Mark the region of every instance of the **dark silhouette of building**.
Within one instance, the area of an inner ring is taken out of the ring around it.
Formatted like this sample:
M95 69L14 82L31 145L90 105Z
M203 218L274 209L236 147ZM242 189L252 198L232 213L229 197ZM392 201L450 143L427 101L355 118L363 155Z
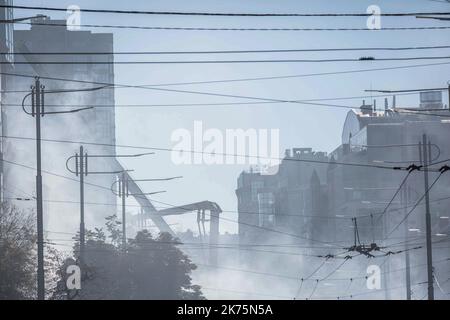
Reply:
M432 157L435 161L450 158L450 145L447 138L450 131L450 122L444 118L436 115L448 115L448 110L444 108L442 103L435 99L429 105L422 98L420 108L412 109L395 107L387 108L383 111L374 110L373 105L367 106L364 102L360 112L349 111L344 124L342 136L342 144L330 154L331 162L345 162L371 164L391 167L396 166L407 166L414 163L420 164L419 142L421 142L423 133L427 135L432 144ZM366 216L384 211L406 173L399 171L362 167L336 165L330 164L328 171L328 189L330 208L337 216L349 218L353 217ZM397 210L402 206L397 197L388 208L384 226L378 224L372 236L372 219L366 219L362 232L368 238L383 238L401 219L402 215L388 214ZM408 180L408 185L416 191L410 200L415 201L424 193L423 186L423 175L413 174ZM433 191L435 197L444 196L448 191L448 182L442 181L440 187ZM436 217L435 222L439 221L439 216L445 213L445 203L439 203L432 209ZM348 233L348 223L342 222L338 227L336 234L344 235ZM414 230L423 227L422 220L418 221L412 218L409 222ZM429 98L428 93L421 96Z
M312 228L307 227L317 222L312 217L320 218L327 215L327 196L325 190L326 177L328 158L325 152L315 152L310 148L295 148L287 151L281 163L277 173L273 175L265 175L254 169L241 173L238 179L238 186L236 192L238 198L239 224L240 241L242 244L264 242L275 236L280 236L264 229L274 229L289 233L296 234L305 238L313 234ZM286 240L293 240L289 236ZM316 163L308 161L317 161Z
M449 113L442 102L442 94L421 93L420 108L402 108L397 106L395 100L391 109L386 99L384 111L377 110L375 102L369 105L364 102L359 111L349 110L342 131L342 144L329 154L314 152L309 148L297 148L287 152L276 175L267 176L253 170L240 173L236 193L238 200L240 244L263 243L269 239L280 239L313 244L327 242L350 246L354 243L354 226L351 219L357 217L361 242L368 245L372 243L385 244L394 242L386 240L387 234L396 239L408 239L423 236L425 219L422 206L418 206L415 213L411 215L402 227L392 231L402 220L407 212L405 207L410 208L424 195L423 172L413 173L407 180L406 186L410 195L408 203L402 202L400 195L392 199L407 171L382 169L366 166L406 167L412 164L420 165L419 143L425 133L432 144L431 158L433 162L450 158L450 122L446 117ZM446 199L450 190L450 181L445 176L432 191L432 213L433 237L436 241L449 234L448 203ZM271 232L267 228L300 236L300 240L291 236L284 236ZM263 199L269 199L270 206L260 204ZM438 173L434 172L430 174L430 181L434 180ZM264 218L268 214L271 219ZM378 219L384 211L382 218Z

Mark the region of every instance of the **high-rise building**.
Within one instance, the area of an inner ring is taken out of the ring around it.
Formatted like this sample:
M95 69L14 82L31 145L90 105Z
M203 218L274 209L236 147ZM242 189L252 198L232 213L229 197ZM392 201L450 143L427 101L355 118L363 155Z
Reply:
M0 67L0 88L2 92L0 96L0 131L3 137L3 123L5 118L3 114L3 92L5 87L5 83L3 73L11 70L14 56L13 55L13 24L7 22L13 20L13 10L10 8L0 8L0 20L4 22L0 24L0 53L1 51L0 60L2 63ZM4 192L3 183L4 178L3 169L3 138L0 138L0 204L4 201L3 196ZM12 5L13 0L0 0L0 5Z
M34 83L34 76L41 76L41 84L45 86L45 112L68 110L92 106L96 108L81 112L58 115L45 115L42 119L42 158L44 193L44 227L51 230L76 232L79 225L79 187L76 176L66 170L66 159L80 150L80 142L94 142L100 145L85 145L84 149L89 155L98 154L115 155L115 129L114 88L104 86L114 82L114 64L91 64L97 61L113 62L113 35L109 33L95 33L88 31L68 30L65 20L53 20L45 16L31 19L31 29L14 30L14 48L16 52L14 70L16 76L6 77L6 87L9 92L4 100L7 120L4 127L5 134L9 136L35 138L34 118L25 114L21 106L22 100ZM6 157L12 162L7 166L5 174L5 184L12 194L31 197L35 194L34 172L30 168L36 167L35 152L35 141L29 140L7 139L5 146ZM116 198L109 189L115 178L113 175L88 175L86 179L85 196L86 203L93 202L103 203L103 206L86 205L85 211L86 227L91 228L103 224L104 217L116 213ZM112 171L117 169L114 158L106 159L94 158L89 160L89 171ZM46 139L75 141L76 143L61 143L46 141ZM25 106L29 108L31 101L26 99ZM85 52L103 53L96 55L90 55ZM74 180L60 178L61 174ZM46 64L45 62L58 62L58 64ZM69 163L73 170L75 164Z

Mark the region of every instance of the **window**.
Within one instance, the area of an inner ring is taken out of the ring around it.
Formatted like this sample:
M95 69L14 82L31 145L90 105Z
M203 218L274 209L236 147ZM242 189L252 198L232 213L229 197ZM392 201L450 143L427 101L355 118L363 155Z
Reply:
M264 186L263 181L257 180L251 182L251 201L258 201L258 190Z
M273 193L269 192L265 192L263 193L259 193L258 196L258 204L259 222L259 226L269 227L274 225L275 220L274 199Z

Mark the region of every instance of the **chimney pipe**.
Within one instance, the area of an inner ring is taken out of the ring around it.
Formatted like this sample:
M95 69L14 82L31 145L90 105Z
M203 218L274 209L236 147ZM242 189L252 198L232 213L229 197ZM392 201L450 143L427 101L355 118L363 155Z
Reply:
M393 109L397 108L396 107L396 97L397 96L393 95Z

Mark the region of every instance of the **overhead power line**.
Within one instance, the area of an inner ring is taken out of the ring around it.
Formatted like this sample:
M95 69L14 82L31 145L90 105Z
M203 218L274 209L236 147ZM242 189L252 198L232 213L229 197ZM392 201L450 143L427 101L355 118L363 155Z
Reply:
M95 108L141 108L164 107L200 107L204 106L208 107L221 106L248 105L255 105L276 104L282 102L241 102L219 103L211 102L213 103L197 103L163 104L88 104ZM350 96L346 97L322 98L314 99L297 100L305 103L309 102L320 101L347 100L352 100L370 98L391 97L391 95L384 94L382 95ZM46 104L47 107L52 107L71 108L76 107L89 106L86 104ZM17 104L3 103L2 106L9 107L21 107L21 104ZM411 108L407 109L403 109L404 110L413 112L418 109ZM400 95L414 95L417 93L405 93ZM435 109L432 111L441 111L444 109ZM350 107L353 109L357 109L357 107ZM24 90L23 92L29 92ZM7 93L11 93L9 90Z
M296 238L309 241L335 246L334 243L329 243L324 241L316 240L311 238L303 237L299 235L285 232L278 230L264 227L247 223L240 222L235 220L229 219L222 217L217 217L221 220L232 222L245 225L263 230ZM42 174L43 173L65 179L72 181L76 181L78 183L77 179L65 176L65 175L54 173L50 171L46 170L42 170ZM36 170L36 168L5 159L1 159L2 162L14 165L32 170ZM110 188L92 183L88 182L85 182L86 185L97 187L101 189L110 191ZM171 207L178 207L176 205L160 202ZM155 202L155 200L150 200ZM146 198L148 197L142 196Z
M253 270L247 269L243 269L227 266L221 266L205 264L201 264L195 263L200 266L239 272L250 273L259 275L270 276L288 279L293 280L297 280L298 278L294 276L290 275L279 274ZM310 277L302 278L303 281L351 281L361 279L367 279L367 276L355 276L353 277L346 277L332 278L328 277L320 278L312 278ZM167 242L159 242L149 243L151 247L141 248L146 250L151 251L155 249L162 249L160 248L151 248L157 246L158 247L162 245L179 245L185 243ZM48 239L55 245L67 246L71 247L73 246L62 243L57 244L54 241L62 242L63 240L74 241L74 239ZM380 274L383 275L390 274L400 272L405 270L405 267L383 272ZM409 268L418 268L426 266L426 262L421 264L413 265ZM315 275L324 264L328 260L323 260L319 266L314 273ZM435 261L435 263L442 263L450 260L446 258ZM91 247L91 251L98 251L98 252L106 250L101 248L96 249ZM388 255L380 266L381 266L389 259L390 255ZM143 256L145 255L134 252L129 254ZM263 251L259 250L259 252L267 252L271 253L274 251ZM239 248L239 250L250 251L244 248ZM345 262L350 259L346 259L341 265L345 263ZM187 248L186 249L191 250L194 248ZM359 254L354 257L360 256ZM337 270L341 267L334 269ZM310 257L310 255L306 255Z
M391 94L400 93L411 93L415 92L432 91L441 91L448 90L448 87L440 87L438 88L426 88L414 89L394 90L385 90L369 89L364 91L369 92L389 93L393 93Z
M404 289L404 285L401 286L391 287L390 287L379 290L372 290L350 294L345 295L336 297L320 297L320 299L327 299L334 298L339 300L348 298L353 299L351 298L367 295L376 294L380 294L386 291L391 291L399 289ZM423 285L423 282L422 282L411 285L414 286Z
M284 232L279 230L263 227L256 225L245 223L230 219L227 219L223 217L219 217L219 219L236 223L245 225L256 228L265 230L266 231L275 232L279 234L282 234L309 241L316 242L328 245L331 245L331 243L327 242L304 237L294 234ZM59 174L53 173L52 172L43 170L42 172L51 175L55 176L69 180L78 182L76 179ZM11 161L3 159L3 162L29 169L36 170L36 169L30 166L21 164ZM109 188L91 183L86 182L87 185L98 187L102 189L110 190ZM172 204L154 200L152 198L151 202L152 201L173 207L179 207Z
M78 12L95 13L128 14L141 15L173 15L180 16L178 15L196 16L227 16L234 17L238 16L245 17L363 17L374 16L370 13L246 13L206 12L191 12L169 11L158 11L136 10L99 9L80 8ZM412 16L413 17L423 15L450 15L450 12L443 11L439 12L394 12L377 14L377 16L392 17ZM28 10L55 11L67 12L68 8L57 7L35 6L5 5L0 5L0 8L6 8Z
M170 92L184 93L204 95L217 96L231 98L239 98L278 103L296 103L295 100L268 99L264 98L235 95L222 94L196 91L178 90L166 88L158 88L157 86L141 85L118 84L103 82L75 79L63 78L59 77L41 76L41 79L87 84L93 84L105 86L111 86L127 88L135 88L151 90L156 90ZM343 73L347 73L371 71L386 70L413 67L431 66L449 64L449 63L439 63L435 64L428 64L408 66L387 68L355 70L328 73L308 74L287 76L267 77L240 79L229 80L209 81L210 83L215 82L249 81L252 80L262 80L286 78L300 77L304 77L318 75L323 75ZM0 74L7 76L20 77L34 79L35 75L0 72ZM183 84L189 84L188 82Z
M219 249L228 248L234 248L259 247L265 247L286 248L303 249L338 250L342 248L334 248L319 246L303 245L299 243L287 244L216 244L214 245L209 243L195 242L186 242L182 241L170 242L162 242L158 241L158 243L152 243L148 245L159 245L161 244L174 245L191 248L221 248ZM51 240L62 241L73 241L78 240L79 236L79 232L59 232L46 230L45 233L58 234L72 236L70 239L58 239L54 238Z
M237 95L218 93L199 91L164 88L160 87L143 86L137 85L117 84L93 81L74 79L56 77L42 76L41 79L60 81L89 84L93 84L105 86L113 86L125 88L132 88L169 92L189 94L224 97L229 98L245 99L259 101L283 103L304 104L318 105L319 106L340 108L355 109L355 107L349 106L314 103L298 101L299 100L289 100L277 99L258 97ZM413 111L397 110L397 112L415 114L421 114L429 116L450 117L449 115L439 114L421 113ZM4 72L0 72L2 75L29 78L35 78L35 76L29 75L19 74Z
M331 72L313 73L292 75L276 76L256 77L252 78L248 77L247 78L227 79L214 80L198 81L184 82L166 83L148 84L140 85L140 87L145 87L150 86L154 87L163 86L189 85L196 84L209 84L216 83L239 82L255 81L284 79L309 77L322 76L335 75L346 74L359 73L381 71L404 69L424 67L429 67L445 65L449 65L450 62L444 62L442 63L436 63L420 64L400 66L377 68L347 70ZM32 78L35 76L28 75L7 73L0 73L9 76L27 77ZM63 81L71 81L69 78ZM110 84L108 85L112 86L115 84Z
M256 158L269 159L283 161L301 162L323 164L330 165L328 164L339 165L352 166L366 168L372 168L392 170L407 170L407 167L393 166L387 166L363 163L344 162L336 161L330 162L330 161L310 159L292 158L270 157L255 156L243 154L242 155L225 153L218 153L190 150L186 150L167 148L144 146L131 145L102 143L81 141L77 141L58 139L40 139L44 142L64 143L68 144L87 145L106 146L120 148L124 148L148 150L159 151L174 152L172 151L178 152L180 151L195 154L211 154L222 156L228 156L250 158ZM34 141L34 138L30 137L24 137L1 135L0 137L5 139L26 140Z
M287 296L271 294L258 292L253 292L237 290L223 288L219 288L213 287L215 288L202 286L201 287L202 290L211 291L225 292L235 294L237 294L249 296L257 296L269 298L283 299L286 300L292 298L288 296Z
M430 60L437 60L450 59L450 56L419 56L415 57L382 58L371 57L326 59L277 59L255 60L196 60L182 61L178 60L168 61L139 61L135 60L131 61L15 61L14 64L19 65L23 64L30 65L134 65L157 64L231 64L254 63L325 63L348 62L375 62L398 61ZM11 63L2 61L0 64L9 64Z
M264 227L257 225L242 222L222 217L218 217L221 220L237 223L243 225L260 229L267 231L285 235L305 240L320 243L327 245L336 246L334 243L323 241L305 237L300 236L296 234L289 233L274 229ZM52 172L43 170L42 172L51 175L55 176L69 180L78 182L76 179L59 174L53 173ZM10 160L2 159L3 162L29 169L36 170L32 167L27 165L20 164ZM98 187L102 189L110 190L110 188L95 184L86 182L87 185ZM151 201L162 204L167 205L171 207L179 207L172 204L159 201L152 199Z
M95 24L79 24L78 27L91 28L103 28L116 29L139 30L168 31L218 31L231 32L235 31L242 32L253 32L257 31L268 32L314 32L318 31L322 32L329 31L333 32L340 31L366 31L370 32L389 31L427 30L443 30L450 29L450 26L434 26L412 27L386 27L378 29L344 27L338 28L305 28L307 27L299 28L289 27L256 28L246 27L248 28L238 27L181 27L159 26L126 25ZM31 22L5 22L7 23L22 24L34 26L36 25L52 27L67 27L67 24Z
M355 109L355 107L332 104L322 104L318 103L304 102L296 100L287 100L267 98L247 96L226 94L208 92L187 90L172 89L166 88L145 86L133 85L117 84L117 85L110 83L89 81L85 80L71 79L55 77L42 76L41 79L72 82L76 83L93 84L101 85L106 86L113 86L125 88L135 88L168 92L182 93L200 95L214 96L232 98L255 100L259 101L283 103L304 104L317 105L319 106L352 109ZM450 115L439 114L421 113L414 111L397 110L397 112L404 113L417 114L421 114L429 116L448 117ZM5 72L0 72L0 74L11 76L21 77L28 78L36 78L31 75L18 74Z
M327 261L327 259L325 259L312 271L314 272L312 272L306 277L301 279L302 281L307 280L311 278L324 266Z
M231 271L235 271L267 276L271 276L293 280L296 280L297 278L289 275L277 274L259 271L242 269L232 267L220 266L204 264L196 264L202 266L221 269L225 269ZM149 251L158 250L164 250L164 247L161 247L161 245L179 245L179 243L161 242L155 242L153 243L149 243L145 248L141 248ZM321 279L311 279L308 277L301 280L322 281L326 280L331 281L346 281L350 280L361 279L365 277L341 278L333 278L325 277ZM56 241L60 242L65 240L70 241L76 241L73 239L49 239L54 245L71 246L66 244L56 243L54 242ZM389 272L385 272L382 274L387 274L397 272L404 269L397 269ZM91 248L90 247L90 251L104 251L104 249L98 248L99 249ZM144 255L134 252L130 252L130 254L143 256ZM183 247L183 249L191 250L196 248L189 248ZM264 251L258 250L261 252L273 252L271 251ZM424 265L415 265L414 267L419 267ZM342 266L348 259L339 265ZM323 266L324 262L323 261L319 267ZM248 249L242 248L238 248L241 249L246 250ZM437 261L438 262L446 261L447 260ZM390 256L386 256L386 260L387 258Z
M282 213L277 213L283 216L290 217L307 218L339 220L349 220L353 217L329 216L318 216L298 214L289 214L281 212ZM5 199L11 200L26 201L30 201L34 200L34 196L30 194L25 195L27 196L5 197ZM248 211L226 210L222 210L223 213L235 213L239 214L272 215L274 214L265 214L257 212ZM63 200L45 199L44 202L67 204L74 204L79 205L79 201L69 200ZM117 206L117 203L89 202L85 202L86 205L101 206ZM400 211L406 209L410 208L414 206L413 204L407 206L396 208L394 208L387 212L387 213ZM365 218L369 218L372 216L382 215L382 212L375 212L369 215L358 216L357 219ZM126 207L134 208L149 207L144 205L130 204L126 204ZM432 202L439 202L447 200L450 200L450 197L443 197L429 201ZM161 206L157 207L153 206L157 209L164 209L171 208L168 206Z
M413 171L419 168L420 167L415 166L411 166L411 168L402 180L399 186L394 193L391 199L386 206L379 216L377 220L377 222L385 215L389 208L392 203L407 181L407 180Z
M289 102L304 105L320 106L330 108L337 108L353 110L355 109L359 109L360 107L333 104L315 103L311 101L345 100L346 99L358 99L366 97L373 98L377 96L359 96L361 97L338 98L335 99L331 98L319 99L303 100L281 101L250 102L220 103L180 104L172 104L150 105L94 105L90 104L76 105L47 104L48 107L65 108L70 108L76 106L87 106L93 108L114 108L118 107L125 108L150 107L184 107L207 106L222 106L245 105L261 105L268 104L287 103ZM450 115L421 112L414 109L401 109L399 108L394 111L401 114L414 114L430 116L445 117L450 117ZM3 104L3 106L22 106L15 104ZM434 111L448 111L445 109L440 109ZM117 87L120 89L126 87ZM380 95L381 96L386 97L386 95Z
M398 228L399 226L403 224L410 215L417 207L426 196L431 190L435 184L436 184L443 174L444 172L442 171L436 178L433 182L425 192L416 202L414 205L408 212L401 220L398 224L396 224L394 228L387 234L386 239L390 237Z
M244 225L255 228L263 230L277 233L286 235L305 240L319 243L336 247L340 247L335 245L335 242L330 242L313 239L304 237L274 229L264 227L257 225L252 224L225 218L220 216L219 219L222 220L236 223L240 225ZM149 199L153 202L178 208L183 210L183 208L176 205L161 201L153 200L155 199ZM395 254L404 252L404 250L400 251L394 252L387 252L382 256L387 256L391 254ZM428 191L432 188L442 174L443 171L430 187ZM416 248L411 248L411 250L419 249L422 247L414 247ZM343 258L346 259L352 258L351 255ZM417 207L418 203L417 204L410 212L411 212ZM336 258L337 255L333 256ZM390 236L386 237L387 238Z
M110 52L76 51L67 52L61 51L55 51L49 52L41 51L37 52L33 51L21 52L13 52L14 55L95 55L171 55L216 54L242 54L265 53L285 53L308 52L329 52L352 51L400 51L421 50L442 49L446 49L450 48L450 45L439 45L435 46L418 46L396 47L358 47L336 48L319 48L297 49L272 49L226 50L188 51L118 51ZM7 52L0 52L0 54L11 54Z
M400 66L377 68L357 69L349 70L315 73L300 74L294 75L275 76L238 78L236 79L226 79L216 80L198 81L184 82L156 84L157 85L142 85L145 86L169 86L182 85L205 84L219 83L238 82L256 81L269 80L274 80L296 78L336 75L347 74L359 73L381 71L394 70L414 68L425 67L430 67L435 66L446 65L450 64L449 62L445 62L441 63L435 63L421 64Z
M347 261L351 259L352 258L346 258L340 263L330 272L324 277L318 280L320 281L324 281L328 279L344 265Z
M310 218L325 219L340 220L351 219L347 217L337 217L333 216L327 217L309 215L297 214L291 214L279 213L284 217ZM79 201L69 200L62 200L44 199L43 202L66 204L74 204L79 205L80 203ZM4 199L12 200L25 201L30 201L34 200L34 196L28 196L24 197L18 196L20 197L4 197ZM100 206L115 206L118 204L113 203L89 202L83 202L87 205ZM227 213L252 214L263 214L256 212L245 212L233 210L222 210L222 212ZM147 207L148 206L130 204L126 204L126 207L135 208ZM154 208L161 209L171 208L166 206L162 206Z
M330 248L329 246L320 246L304 245L299 243L287 244L231 244L213 245L208 243L186 242L160 242L148 244L148 246L159 246L163 244L180 246L186 249L192 250L195 249L228 249L249 251L253 251L263 253L269 253L289 255L300 255L308 257L319 258L327 260L335 258L347 252L347 251L332 255L333 257L324 256L323 254L318 255L295 252L260 250L250 249L248 248L263 247L261 248L270 247L279 248L302 249L317 249L322 251L325 250L341 250L341 247ZM60 239L52 238L52 241L71 242L75 242L79 237L79 233L60 232L50 231L47 230L46 233L69 235L73 237L70 239ZM437 244L450 241L450 239L432 242ZM393 244L387 247L404 246L403 241L398 245ZM416 246L423 245L423 243L413 243L412 245ZM438 247L435 249L446 249L449 247ZM310 276L302 279L305 281L310 279ZM385 255L386 259L392 255ZM343 279L332 279L335 280L345 280ZM352 257L360 256L359 254ZM337 242L343 242L342 240Z
M293 252L270 250L263 250L245 247L238 247L216 246L195 246L191 247L187 246L183 246L182 249L191 251L196 250L224 250L228 249L242 251L254 252L266 254L282 255L289 256L298 256L314 258L322 258L319 256L307 253L297 252ZM55 245L63 245L68 242L74 242L74 239L52 239L46 238L49 240ZM159 248L149 248L149 250L164 250L168 248L161 247ZM100 251L98 250L87 250L90 251ZM154 244L160 246L163 244ZM325 248L318 248L323 250ZM174 245L178 245L176 242Z
M450 4L450 0L427 0L431 2L436 2Z

